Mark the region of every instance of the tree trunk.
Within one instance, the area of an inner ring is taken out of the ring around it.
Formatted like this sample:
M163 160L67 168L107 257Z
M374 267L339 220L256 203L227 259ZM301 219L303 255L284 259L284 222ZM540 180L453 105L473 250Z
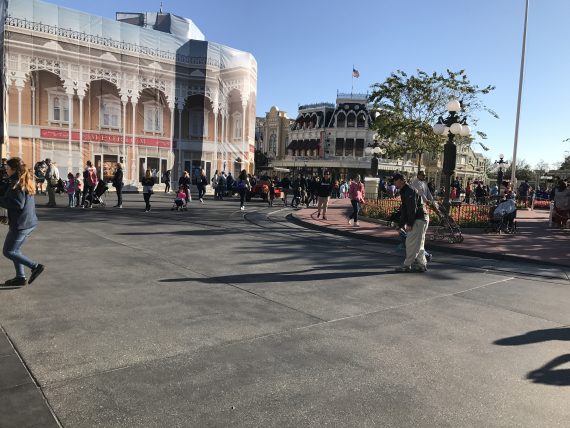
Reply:
M421 169L421 161L423 152L418 152L418 174Z

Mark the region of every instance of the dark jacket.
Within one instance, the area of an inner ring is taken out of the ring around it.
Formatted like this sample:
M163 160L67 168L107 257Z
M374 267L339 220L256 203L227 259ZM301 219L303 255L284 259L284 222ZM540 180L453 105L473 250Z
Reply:
M197 177L196 182L197 186L205 187L208 183L208 179L204 176L201 175Z
M179 186L185 186L189 188L191 183L191 179L190 176L184 176L184 175L180 177L178 182L179 184Z
M416 190L406 184L400 191L401 201L402 201L401 210L400 226L403 227L404 225L413 226L416 219L427 220L427 217L421 198Z
M332 193L333 189L332 180L323 178L318 185L316 189L317 195L320 197L330 197Z
M18 186L14 189L17 180L14 175L9 181L9 185L6 189L4 195L0 197L0 206L7 209L10 229L17 230L29 229L37 225L38 221L36 214L34 198L23 191Z
M112 181L112 185L116 188L124 186L123 185L123 170L121 169L117 169L114 174Z

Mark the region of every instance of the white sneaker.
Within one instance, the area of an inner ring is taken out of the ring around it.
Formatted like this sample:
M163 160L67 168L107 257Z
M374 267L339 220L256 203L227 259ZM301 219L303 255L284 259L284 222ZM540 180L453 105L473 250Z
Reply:
M353 219L351 218L348 219L348 224L351 225L353 224Z
M200 203L204 203L202 198L199 199Z
M242 206L241 205L240 210L244 211L246 209L244 208L246 207Z

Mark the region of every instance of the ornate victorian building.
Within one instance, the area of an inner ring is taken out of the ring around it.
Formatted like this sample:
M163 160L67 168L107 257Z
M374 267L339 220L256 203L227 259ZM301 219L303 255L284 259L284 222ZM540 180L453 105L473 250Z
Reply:
M375 133L371 126L372 121L368 107L367 94L347 94L337 93L336 104L322 103L300 106L298 115L290 130L285 154L282 158L278 158L272 162L272 166L291 168L296 170L301 169L308 173L321 173L325 169L331 170L335 175L344 177L354 174L369 175L371 166L371 157L365 155L365 148L374 144ZM379 169L387 172L398 171L413 171L413 162L406 160L379 159Z
M269 112L266 113L263 132L264 138L263 140L262 151L267 154L269 160L278 159L282 158L286 154L286 150L289 140L290 129L294 124L296 122L288 117L286 111L280 111L278 107L272 106Z
M217 169L235 172L243 168L253 172L257 63L251 54L208 41L190 20L166 13L119 13L115 21L35 0L10 1L4 27L4 50L7 108L7 134L2 147L3 157L20 156L30 165L48 157L57 162L61 173L81 171L87 159L93 161L104 178L109 178L116 162L123 162L125 170L125 182L135 184L146 169L151 169L159 178L166 169L173 169L174 180L185 169L193 172L204 167L209 177Z

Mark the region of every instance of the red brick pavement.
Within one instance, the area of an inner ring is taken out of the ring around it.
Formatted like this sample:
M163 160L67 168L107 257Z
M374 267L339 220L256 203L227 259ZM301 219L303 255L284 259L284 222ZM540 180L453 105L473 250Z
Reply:
M484 233L482 229L463 229L464 242L451 244L443 241L430 241L426 243L426 247L460 254L509 260L516 260L570 266L570 230L553 229L548 227L548 212L540 210L519 210L517 214L517 233L513 235ZM351 209L350 201L346 199L335 199L330 201L326 220L316 217L317 213L316 208L303 209L295 212L293 216L297 221L307 226L341 234L369 240L390 241L399 240L397 231L384 225L364 220L360 220L360 227L350 226L347 221L347 216Z

